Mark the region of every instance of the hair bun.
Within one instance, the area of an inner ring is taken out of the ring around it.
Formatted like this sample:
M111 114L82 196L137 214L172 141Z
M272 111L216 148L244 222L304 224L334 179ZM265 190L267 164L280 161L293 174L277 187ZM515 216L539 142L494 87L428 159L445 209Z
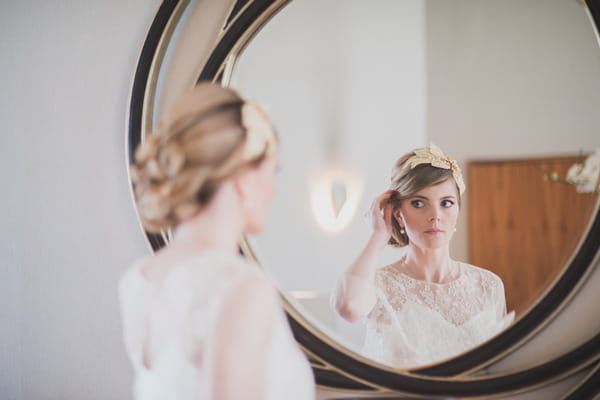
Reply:
M182 169L186 161L185 152L179 143L175 141L170 141L158 152L157 161L161 169L166 177L171 178L175 177Z
M146 136L143 142L135 151L134 163L131 167L131 176L139 214L145 229L154 232L169 229L192 217L208 204L218 190L220 183L247 167L258 165L266 155L275 139L275 133L265 112L258 105L244 101L237 92L214 84L205 83L197 86L178 101L160 122L154 134Z

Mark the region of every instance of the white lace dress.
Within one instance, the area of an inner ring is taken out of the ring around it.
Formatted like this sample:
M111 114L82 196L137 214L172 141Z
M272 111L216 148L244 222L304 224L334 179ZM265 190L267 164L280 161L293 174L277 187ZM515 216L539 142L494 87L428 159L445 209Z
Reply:
M377 303L366 318L366 334L363 349L364 355L384 364L398 368L410 368L430 364L455 356L484 342L506 327L512 320L512 314L507 316L503 283L500 278L490 271L461 262L460 276L455 280L445 284L438 284L414 279L404 274L391 265L381 268L376 273L375 280Z
M147 281L141 273L142 260L134 265L122 278L119 286L126 349L135 372L134 395L135 400L165 400L210 399L213 386L217 384L208 364L201 361L210 357L211 338L219 333L214 331L216 318L229 287L246 274L262 274L261 270L240 257L216 252L208 252L175 266L159 284ZM281 308L277 307L277 317L271 332L270 347L264 356L267 361L265 381L266 399L314 399L315 389L312 373L307 360L296 344ZM167 343L153 361L151 368L146 368L143 361L144 345L148 346L149 332L162 343Z

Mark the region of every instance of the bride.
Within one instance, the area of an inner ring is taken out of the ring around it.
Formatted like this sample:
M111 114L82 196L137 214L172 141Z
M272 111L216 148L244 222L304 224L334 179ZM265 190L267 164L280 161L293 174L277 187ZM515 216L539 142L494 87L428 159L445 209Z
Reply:
M167 247L138 262L124 274L119 287L126 350L135 372L134 395L136 400L167 399L313 399L315 390L312 374L307 360L296 345L279 303L273 284L257 266L239 255L238 244L243 235L261 233L274 191L274 177L277 165L277 142L275 133L266 115L260 107L241 98L235 91L205 82L199 85L176 103L151 136L136 151L131 173L138 210L145 228L151 232L173 229L173 238Z
M366 318L366 334L362 354L384 364L399 368L410 368L440 361L457 355L489 339L510 324L514 317L514 312L506 313L504 287L500 278L488 270L454 260L450 257L449 244L455 230L465 186L459 166L435 146L410 152L398 160L392 173L391 188L375 199L370 211L373 222L373 231L365 247L340 280L332 297L333 306L344 319L353 322ZM396 247L407 247L404 254L398 261L377 269L377 258L386 244Z

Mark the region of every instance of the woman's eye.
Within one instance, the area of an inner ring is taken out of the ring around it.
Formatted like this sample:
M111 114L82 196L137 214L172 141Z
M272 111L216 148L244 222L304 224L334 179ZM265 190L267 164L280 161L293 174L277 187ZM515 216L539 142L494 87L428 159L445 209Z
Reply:
M424 204L422 200L413 200L412 202L411 200L411 205L416 208L420 208L423 207Z
M453 206L454 204L454 202L450 200L443 200L441 203L442 207L448 208Z

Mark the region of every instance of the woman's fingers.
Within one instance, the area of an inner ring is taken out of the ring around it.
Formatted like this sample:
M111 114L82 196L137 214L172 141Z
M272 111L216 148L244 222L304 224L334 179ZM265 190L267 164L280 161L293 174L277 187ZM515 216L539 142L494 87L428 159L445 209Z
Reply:
M389 200L394 191L392 190L388 190L377 197L374 201L372 207L377 206L378 210L382 210Z
M381 229L385 229L391 231L391 226L392 206L389 201L391 197L394 192L393 190L387 190L375 198L372 203L370 209L370 213L366 213L365 216L369 214L371 218L371 222L376 230Z

